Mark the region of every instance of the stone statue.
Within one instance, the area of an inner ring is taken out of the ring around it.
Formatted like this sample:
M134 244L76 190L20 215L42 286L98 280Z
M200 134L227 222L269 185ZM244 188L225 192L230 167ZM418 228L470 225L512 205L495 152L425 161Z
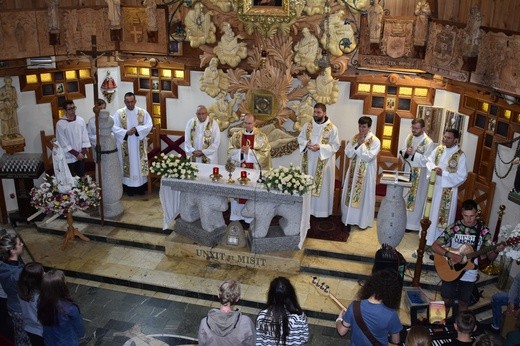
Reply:
M229 85L229 78L226 73L221 70L217 69L218 63L218 58L214 57L210 60L209 66L205 70L203 74L200 79L200 90L205 92L212 97L215 97L219 95L226 96Z
M478 52L480 43L482 37L482 33L480 29L482 22L482 17L478 6L473 6L470 11L470 13L465 31L465 37L463 45L463 56L470 57L474 57L478 56Z
M379 0L371 0L369 9L368 10L368 20L370 32L370 43L375 43L379 44L381 35L382 21L384 10L382 6L380 5Z
M209 116L213 118L218 124L221 131L223 131L228 128L230 124L239 120L239 116L237 114L233 109L239 97L238 95L235 95L229 102L224 95L220 95L216 97L216 101L208 107Z
M321 53L321 49L319 45L318 39L310 33L309 29L305 27L302 31L303 37L294 47L295 55L294 60L297 64L306 68L309 73L313 73L317 72L318 68L316 61L322 57Z
M233 6L230 0L210 0L210 2L220 8L221 11L226 12L230 12L233 8Z
M59 28L58 11L57 6L58 8L58 0L47 0L48 9L49 27L48 25L50 33L55 33L59 32Z
M121 10L120 3L121 5L121 0L105 0L108 6L108 18L110 22L110 28L113 29L120 29L121 27Z
M339 94L339 90L338 81L333 78L331 74L331 68L327 67L315 80L311 80L307 86L307 89L313 98L316 102L320 102L326 104L333 104L337 101Z
M307 0L305 4L305 6L303 10L308 15L310 16L318 14L323 14L326 0Z
M214 52L222 63L230 65L231 67L235 67L239 64L241 60L247 58L247 44L244 42L238 42L238 38L242 38L240 35L236 36L232 29L230 24L224 21L222 28L223 33L220 41L214 49Z
M414 37L414 45L419 46L425 46L428 32L428 19L431 14L431 10L428 1L418 1L416 5L415 11L415 15L417 16L415 24Z
M312 103L312 97L308 96L298 104L294 104L290 107L295 111L297 119L292 126L295 131L301 131L305 123L309 122L313 119L314 109Z
M157 22L157 14L156 9L157 7L156 0L144 0L142 4L146 6L147 27L147 31L151 32L156 31L158 31Z
M63 194L68 192L76 185L76 181L72 175L66 161L65 156L61 147L55 137L52 141L53 145L52 153L54 174L56 178L58 191Z
M353 35L351 33L350 36L348 30L351 25L345 25L343 16L345 11L341 10L330 15L328 23L328 31L326 30L321 37L320 42L322 46L326 47L331 54L335 56L339 56L343 55L343 52L340 48L340 41L344 38L348 38ZM352 42L356 42L352 36Z
M216 37L215 35L216 29L215 25L211 21L211 10L204 14L203 9L204 5L200 2L196 2L191 10L186 14L185 21L187 36L190 42L190 47L196 48L204 44L216 43Z
M12 77L4 77L4 85L0 89L0 116L1 124L2 138L7 139L11 139L19 137L22 137L19 131L18 121L17 116L17 110L18 106L17 101L17 93L16 89L12 84Z

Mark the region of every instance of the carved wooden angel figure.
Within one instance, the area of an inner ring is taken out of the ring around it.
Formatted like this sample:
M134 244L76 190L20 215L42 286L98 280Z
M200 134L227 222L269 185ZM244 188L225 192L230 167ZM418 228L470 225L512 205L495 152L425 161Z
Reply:
M431 10L428 1L417 1L415 11L416 18L414 34L414 46L425 46L428 32L428 19L431 14Z
M113 29L120 29L121 27L121 0L105 0L108 6L108 18L110 22L110 28Z
M189 39L191 47L196 48L204 44L216 43L216 28L211 19L211 11L204 13L203 11L204 5L200 2L196 2L194 6L186 15L185 22L187 37Z
M482 22L482 17L478 6L474 6L470 9L470 13L465 31L465 37L463 45L463 56L468 57L474 57L478 56L479 47L480 41L482 37L482 33L480 29Z
M368 9L368 19L370 34L370 43L375 43L379 44L381 35L382 24L382 20L384 12L384 10L381 5L379 0L371 0L370 5Z
M148 32L158 31L157 22L157 14L156 9L157 7L156 0L144 0L142 5L146 6L147 29Z
M322 57L320 48L318 40L314 35L310 33L309 29L305 27L302 31L303 37L294 47L295 54L294 61L299 65L306 68L309 73L314 73L318 71L317 60Z
M338 80L334 79L331 74L331 68L327 67L315 80L311 80L307 86L307 89L313 98L316 102L320 102L326 104L332 104L336 103L339 95L339 89Z
M56 178L58 191L61 193L68 193L76 184L76 180L72 176L69 168L67 164L63 150L57 140L53 138L52 142L53 146L52 153L54 174Z
M228 128L230 124L239 120L239 116L237 114L233 109L240 96L237 93L229 102L224 95L220 95L216 98L216 102L215 102L208 107L209 116L216 120L218 124L221 131L223 131Z
M48 29L49 27L49 32L54 33L58 33L59 31L58 7L58 0L47 0L48 10L48 18L49 22Z
M247 44L244 42L238 42L238 38L242 38L240 35L236 36L232 29L230 24L224 21L222 29L223 33L220 41L214 49L214 52L222 63L230 65L231 67L235 67L239 64L241 60L247 58Z
M209 66L205 70L203 74L200 79L200 90L206 92L209 96L213 97L217 97L219 95L226 95L229 85L229 78L227 74L217 68L219 60L214 56L210 61Z
M323 14L325 6L326 1L324 0L307 0L303 9L303 10L307 15L311 16L317 14Z

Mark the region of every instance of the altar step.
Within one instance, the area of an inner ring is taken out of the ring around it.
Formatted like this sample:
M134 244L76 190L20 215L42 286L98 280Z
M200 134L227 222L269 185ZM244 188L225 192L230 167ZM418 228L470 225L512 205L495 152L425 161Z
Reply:
M331 287L333 294L345 304L349 304L359 289L359 284L369 276L373 265L373 256L379 247L377 242L365 240L364 251L359 253L357 240L360 236L367 237L368 233L353 232L347 243L330 242L307 238L299 273L285 274L278 271L232 266L209 260L199 260L165 256L164 252L167 232L157 227L136 230L127 228L126 224L116 222L100 227L93 217L75 217L75 226L90 238L91 242L73 241L56 259L49 255L49 248L59 249L66 226L65 220L58 219L48 224L44 222L37 223L38 233L33 229L25 229L21 233L35 259L46 266L62 269L71 277L182 296L213 302L215 289L227 277L238 278L243 284L243 298L242 305L258 309L263 307L268 286L271 279L280 275L289 276L296 286L304 308L311 317L326 321L334 320L337 313L335 304L311 285L312 277L316 276ZM429 299L440 299L435 293L439 280L429 259L425 259L420 283ZM494 283L496 278L483 275L478 285L484 290L484 296L475 308L480 312L490 310L489 299L496 290ZM415 264L407 243L416 241L416 234L403 239L404 246L401 251L410 262L407 267L404 286L410 286ZM401 318L405 324L411 321L404 305ZM89 259L83 260L83 252ZM40 244L49 244L40 249ZM78 222L84 219L88 222Z

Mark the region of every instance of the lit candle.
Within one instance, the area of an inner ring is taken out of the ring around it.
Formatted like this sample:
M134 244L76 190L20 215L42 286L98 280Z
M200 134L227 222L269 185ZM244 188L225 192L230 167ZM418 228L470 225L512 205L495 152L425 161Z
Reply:
M245 171L241 171L241 179L246 179L247 177L247 172Z
M214 167L213 170L213 175L215 175L215 176L219 174L219 168L218 167Z
M433 170L431 172L427 194L426 205L424 214L424 218L429 219L430 215L432 201L434 190L436 178L436 172L437 171Z

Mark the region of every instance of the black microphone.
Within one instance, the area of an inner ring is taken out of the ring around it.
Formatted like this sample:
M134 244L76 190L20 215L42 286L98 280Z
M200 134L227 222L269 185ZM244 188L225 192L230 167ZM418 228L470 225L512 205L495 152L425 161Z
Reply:
M404 171L406 167L407 164L409 168L410 173L412 171L412 167L410 163L407 159L409 155L406 152L404 155L402 150L399 150L400 154L404 157L403 163L404 161L402 170Z
M254 149L249 149L251 150L256 161L258 165L260 171L259 173L259 177L257 181L257 183L264 183L265 181L265 179L262 174L262 168L260 163L257 157L256 153Z
M400 154L402 155L404 159L407 159L409 156L410 155L406 152L405 151L403 155L403 150L400 150Z

